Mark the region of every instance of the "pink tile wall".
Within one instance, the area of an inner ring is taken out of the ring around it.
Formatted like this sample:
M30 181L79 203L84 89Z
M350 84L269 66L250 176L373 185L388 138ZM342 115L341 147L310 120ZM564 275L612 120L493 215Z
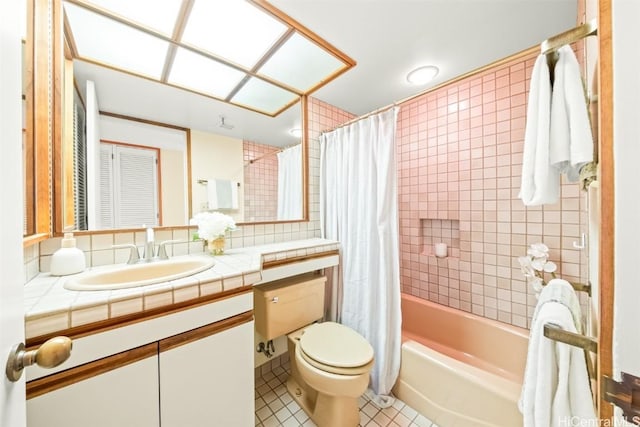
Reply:
M244 169L244 183L245 187L244 192L244 217L245 221L274 221L277 217L278 164L276 153L278 151L277 147L257 143L247 140L243 141ZM249 162L256 159L259 159L252 163Z
M541 207L525 207L517 197L519 191L528 86L535 54L467 78L405 103L401 105L398 130L398 161L402 290L429 300L522 327L529 325L536 301L533 291L526 286L516 258L526 254L528 244L543 242L549 246L551 259L559 265L561 277L571 281L584 281L586 276L585 256L571 245L585 229L585 199L577 184L562 184L561 199L556 205ZM458 223L458 251L449 251L449 258L433 257L431 243L449 227L453 230Z

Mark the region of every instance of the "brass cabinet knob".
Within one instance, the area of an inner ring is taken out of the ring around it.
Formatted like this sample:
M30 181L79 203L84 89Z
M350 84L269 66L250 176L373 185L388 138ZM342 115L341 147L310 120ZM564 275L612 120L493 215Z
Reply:
M72 340L64 336L58 336L48 340L35 350L25 351L25 344L21 343L14 345L7 360L6 371L7 378L13 382L19 380L25 367L35 364L43 368L53 368L58 366L67 360L70 356L72 348Z

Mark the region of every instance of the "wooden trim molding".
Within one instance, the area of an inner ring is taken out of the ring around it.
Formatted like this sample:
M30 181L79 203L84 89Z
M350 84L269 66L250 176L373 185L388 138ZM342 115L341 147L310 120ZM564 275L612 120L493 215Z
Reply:
M26 399L28 400L85 380L128 365L150 357L155 357L158 353L158 342L155 342L120 353L61 372L31 381L26 383Z
M51 141L48 150L47 160L49 167L49 185L47 194L49 202L47 212L47 231L50 232L55 229L53 212L55 204L55 194L63 194L64 189L63 178L57 179L57 175L61 175L62 164L58 163L53 153L60 151L63 143L64 114L63 107L65 61L64 54L63 29L63 11L61 1L52 1L51 47L52 61L51 101L50 132Z
M54 86L56 82L53 68L55 63L56 48L55 35L58 29L54 22L55 17L60 16L54 9L60 3L50 0L34 0L34 37L33 53L34 61L33 95L34 109L33 117L34 159L34 179L35 203L34 210L35 220L33 233L49 233L51 229L51 176L52 168L50 153L53 147L55 129L53 124L54 112Z
M161 353L190 343L232 328L249 322L254 320L253 311L249 311L202 327L173 336L159 341L158 351Z
M94 334L105 332L114 329L176 313L241 295L253 292L253 286L245 286L237 288L167 306L164 306L149 310L122 316L112 318L101 321L66 329L27 339L26 344L27 349L31 350L36 348L49 339L59 335L67 336L73 340Z
M612 17L612 0L599 0L598 5L598 24L599 54L598 65L599 87L598 119L599 137L600 181L601 187L600 194L601 214L599 259L600 293L599 301L600 321L598 334L599 340L598 369L598 386L601 387L603 374L612 377L613 371L612 353L613 331L614 278L615 240L614 207L615 197L614 174L614 155L613 151L614 135L613 118L614 114L613 93ZM603 400L603 393L599 393L598 412L600 420L611 420L613 416L613 408L611 404Z
M27 236L26 235L23 239L23 248L26 248L34 245L50 238L50 235L47 233L40 233L38 234L34 234Z
M334 250L315 254L302 256L293 257L280 260L269 261L263 262L263 270L264 270L288 264L316 259L334 255L339 255L339 250Z
M101 115L120 119L132 121L145 124L168 128L181 131L187 131L190 129L184 127L170 124L162 122L140 118L132 116L121 114L105 111L100 110L99 113Z
M55 150L60 150L61 155L54 157L55 180L54 181L54 206L60 206L57 210L62 215L54 215L54 230L64 230L70 227L77 228L75 221L75 209L73 161L74 152L73 148L74 140L74 130L73 126L74 120L74 98L75 92L74 81L73 64L72 60L64 59L63 86L63 103L62 126L61 132L62 136L61 143L56 146Z
M35 22L34 1L28 1L27 4L27 36L23 45L24 51L24 71L23 75L26 80L24 84L25 122L24 144L25 192L25 211L26 227L25 232L27 236L35 234L35 155L34 116L35 112L34 97L34 46Z

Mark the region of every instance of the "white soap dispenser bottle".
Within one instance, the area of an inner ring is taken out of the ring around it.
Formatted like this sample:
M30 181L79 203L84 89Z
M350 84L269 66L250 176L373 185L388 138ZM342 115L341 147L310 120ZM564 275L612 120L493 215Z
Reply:
M76 239L74 238L72 233L65 233L61 243L61 248L59 249L52 255L50 265L50 274L56 276L61 276L73 274L81 272L86 268L84 252L76 247Z

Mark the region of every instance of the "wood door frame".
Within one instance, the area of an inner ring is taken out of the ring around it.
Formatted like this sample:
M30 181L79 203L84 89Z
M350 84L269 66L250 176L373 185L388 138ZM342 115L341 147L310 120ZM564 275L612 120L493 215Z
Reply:
M601 391L603 375L612 376L612 350L614 295L614 200L614 156L613 149L614 139L613 116L614 112L613 97L612 15L612 0L598 0L598 40L599 46L598 65L599 87L599 109L598 113L599 129L598 141L599 145L600 173L600 198L601 212L599 261L600 289L599 308L600 320L598 335L599 341L598 364L598 390L595 394L599 397L598 406L598 414L600 419L611 419L613 415L613 406L604 400Z

